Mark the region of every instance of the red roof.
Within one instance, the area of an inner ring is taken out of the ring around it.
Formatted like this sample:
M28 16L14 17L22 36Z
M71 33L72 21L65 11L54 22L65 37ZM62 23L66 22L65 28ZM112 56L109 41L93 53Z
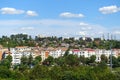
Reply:
M91 49L87 49L87 51L96 51L92 49Z
M81 50L77 49L74 49L73 52L79 52Z

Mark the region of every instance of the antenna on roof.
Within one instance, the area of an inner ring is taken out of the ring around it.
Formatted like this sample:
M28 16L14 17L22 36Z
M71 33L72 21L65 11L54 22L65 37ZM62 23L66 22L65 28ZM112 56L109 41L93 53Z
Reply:
M111 33L111 40L113 40L113 35Z
M108 34L108 41L109 39L109 32Z
M114 40L116 40L116 35L114 35Z

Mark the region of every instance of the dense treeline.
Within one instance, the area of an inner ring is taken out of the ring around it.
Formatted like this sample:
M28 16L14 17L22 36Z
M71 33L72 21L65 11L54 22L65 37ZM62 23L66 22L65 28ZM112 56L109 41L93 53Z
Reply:
M11 70L6 68L2 66L0 66L0 79L3 80L102 80L100 79L105 80L119 80L120 78L120 77L118 77L116 76L120 74L118 74L110 72L111 71L107 68L104 68L104 69L100 67L96 67L82 66L75 66L71 67L65 66L55 66L51 67L42 65L35 65L37 66L33 66L35 67L31 69L26 69L22 72L16 69L17 70Z
M93 42L92 39L82 40L81 38L78 40L73 39L75 38L64 39L61 37L57 38L55 35L55 37L51 36L53 37L40 37L42 38L35 36L37 37L33 38L30 36L26 34L17 34L15 35L11 35L10 37L6 36L2 36L0 39L0 44L4 46L2 47L9 47L24 46L30 46L35 47L33 46L48 47L58 47L63 46L73 48L81 48L83 47L88 48L92 48L96 49L94 48L105 49L109 49L111 44L112 44L112 48L120 48L120 41L114 40L103 40L99 39L99 38L94 40Z
M2 36L2 38L0 38L0 44L4 47L10 47L23 46L35 46L35 41L31 38L33 37L26 35L28 34L18 34L16 35L11 35L10 37L6 36Z
M21 64L17 65L13 65L11 64L12 58L9 54L6 58L5 58L0 61L0 80L102 80L119 80L120 78L120 70L115 70L113 69L112 73L111 71L108 65L107 67L108 60L105 55L102 55L101 58L101 62L97 63L95 61L96 57L94 55L89 58L86 58L82 56L81 57L77 57L76 55L71 54L67 54L67 50L66 53L64 56L54 59L54 58L50 56L42 62L41 61L41 56L37 56L34 60L33 57L31 55L28 57L23 56L21 59ZM113 58L113 64L113 65L118 64L120 63L120 60L119 62L120 57L116 58ZM118 66L115 67L120 67L120 65ZM114 63L115 60L116 63Z

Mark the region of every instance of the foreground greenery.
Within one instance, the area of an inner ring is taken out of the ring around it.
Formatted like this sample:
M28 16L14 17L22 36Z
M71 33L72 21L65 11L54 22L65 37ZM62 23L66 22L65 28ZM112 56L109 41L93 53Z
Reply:
M54 58L50 56L41 63L41 56L37 56L34 60L31 55L28 57L23 56L21 59L21 63L20 65L16 65L12 66L11 61L12 61L12 57L9 55L5 58L0 61L0 80L120 80L120 69L118 67L113 69L113 71L111 71L109 67L107 65L108 60L107 59L103 54L101 57L101 61L100 63L96 63L95 60L96 57L94 55L89 58L84 58L83 56L79 57L75 56L77 55L67 54L67 50L65 54L65 55L61 57L54 59ZM119 64L119 61L118 62Z
M119 80L120 78L120 72L114 73L110 72L109 68L94 67L86 66L75 66L69 67L71 66L67 67L69 66L53 66L53 67L41 65L35 65L37 66L33 66L35 67L31 69L28 68L22 71L18 69L12 70L9 69L4 66L0 66L0 79L3 80L102 80L100 79L105 80Z

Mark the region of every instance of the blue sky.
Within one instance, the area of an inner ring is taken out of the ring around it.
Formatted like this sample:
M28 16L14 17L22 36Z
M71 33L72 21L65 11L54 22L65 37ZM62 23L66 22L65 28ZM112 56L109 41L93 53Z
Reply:
M120 1L118 0L22 0L24 1L18 0L0 0L0 35L7 35L21 33L26 33L34 36L39 34L47 36L61 36L70 37L74 36L77 37L82 36L99 37L103 34L107 35L107 33L109 33L118 37L119 37L120 33Z

